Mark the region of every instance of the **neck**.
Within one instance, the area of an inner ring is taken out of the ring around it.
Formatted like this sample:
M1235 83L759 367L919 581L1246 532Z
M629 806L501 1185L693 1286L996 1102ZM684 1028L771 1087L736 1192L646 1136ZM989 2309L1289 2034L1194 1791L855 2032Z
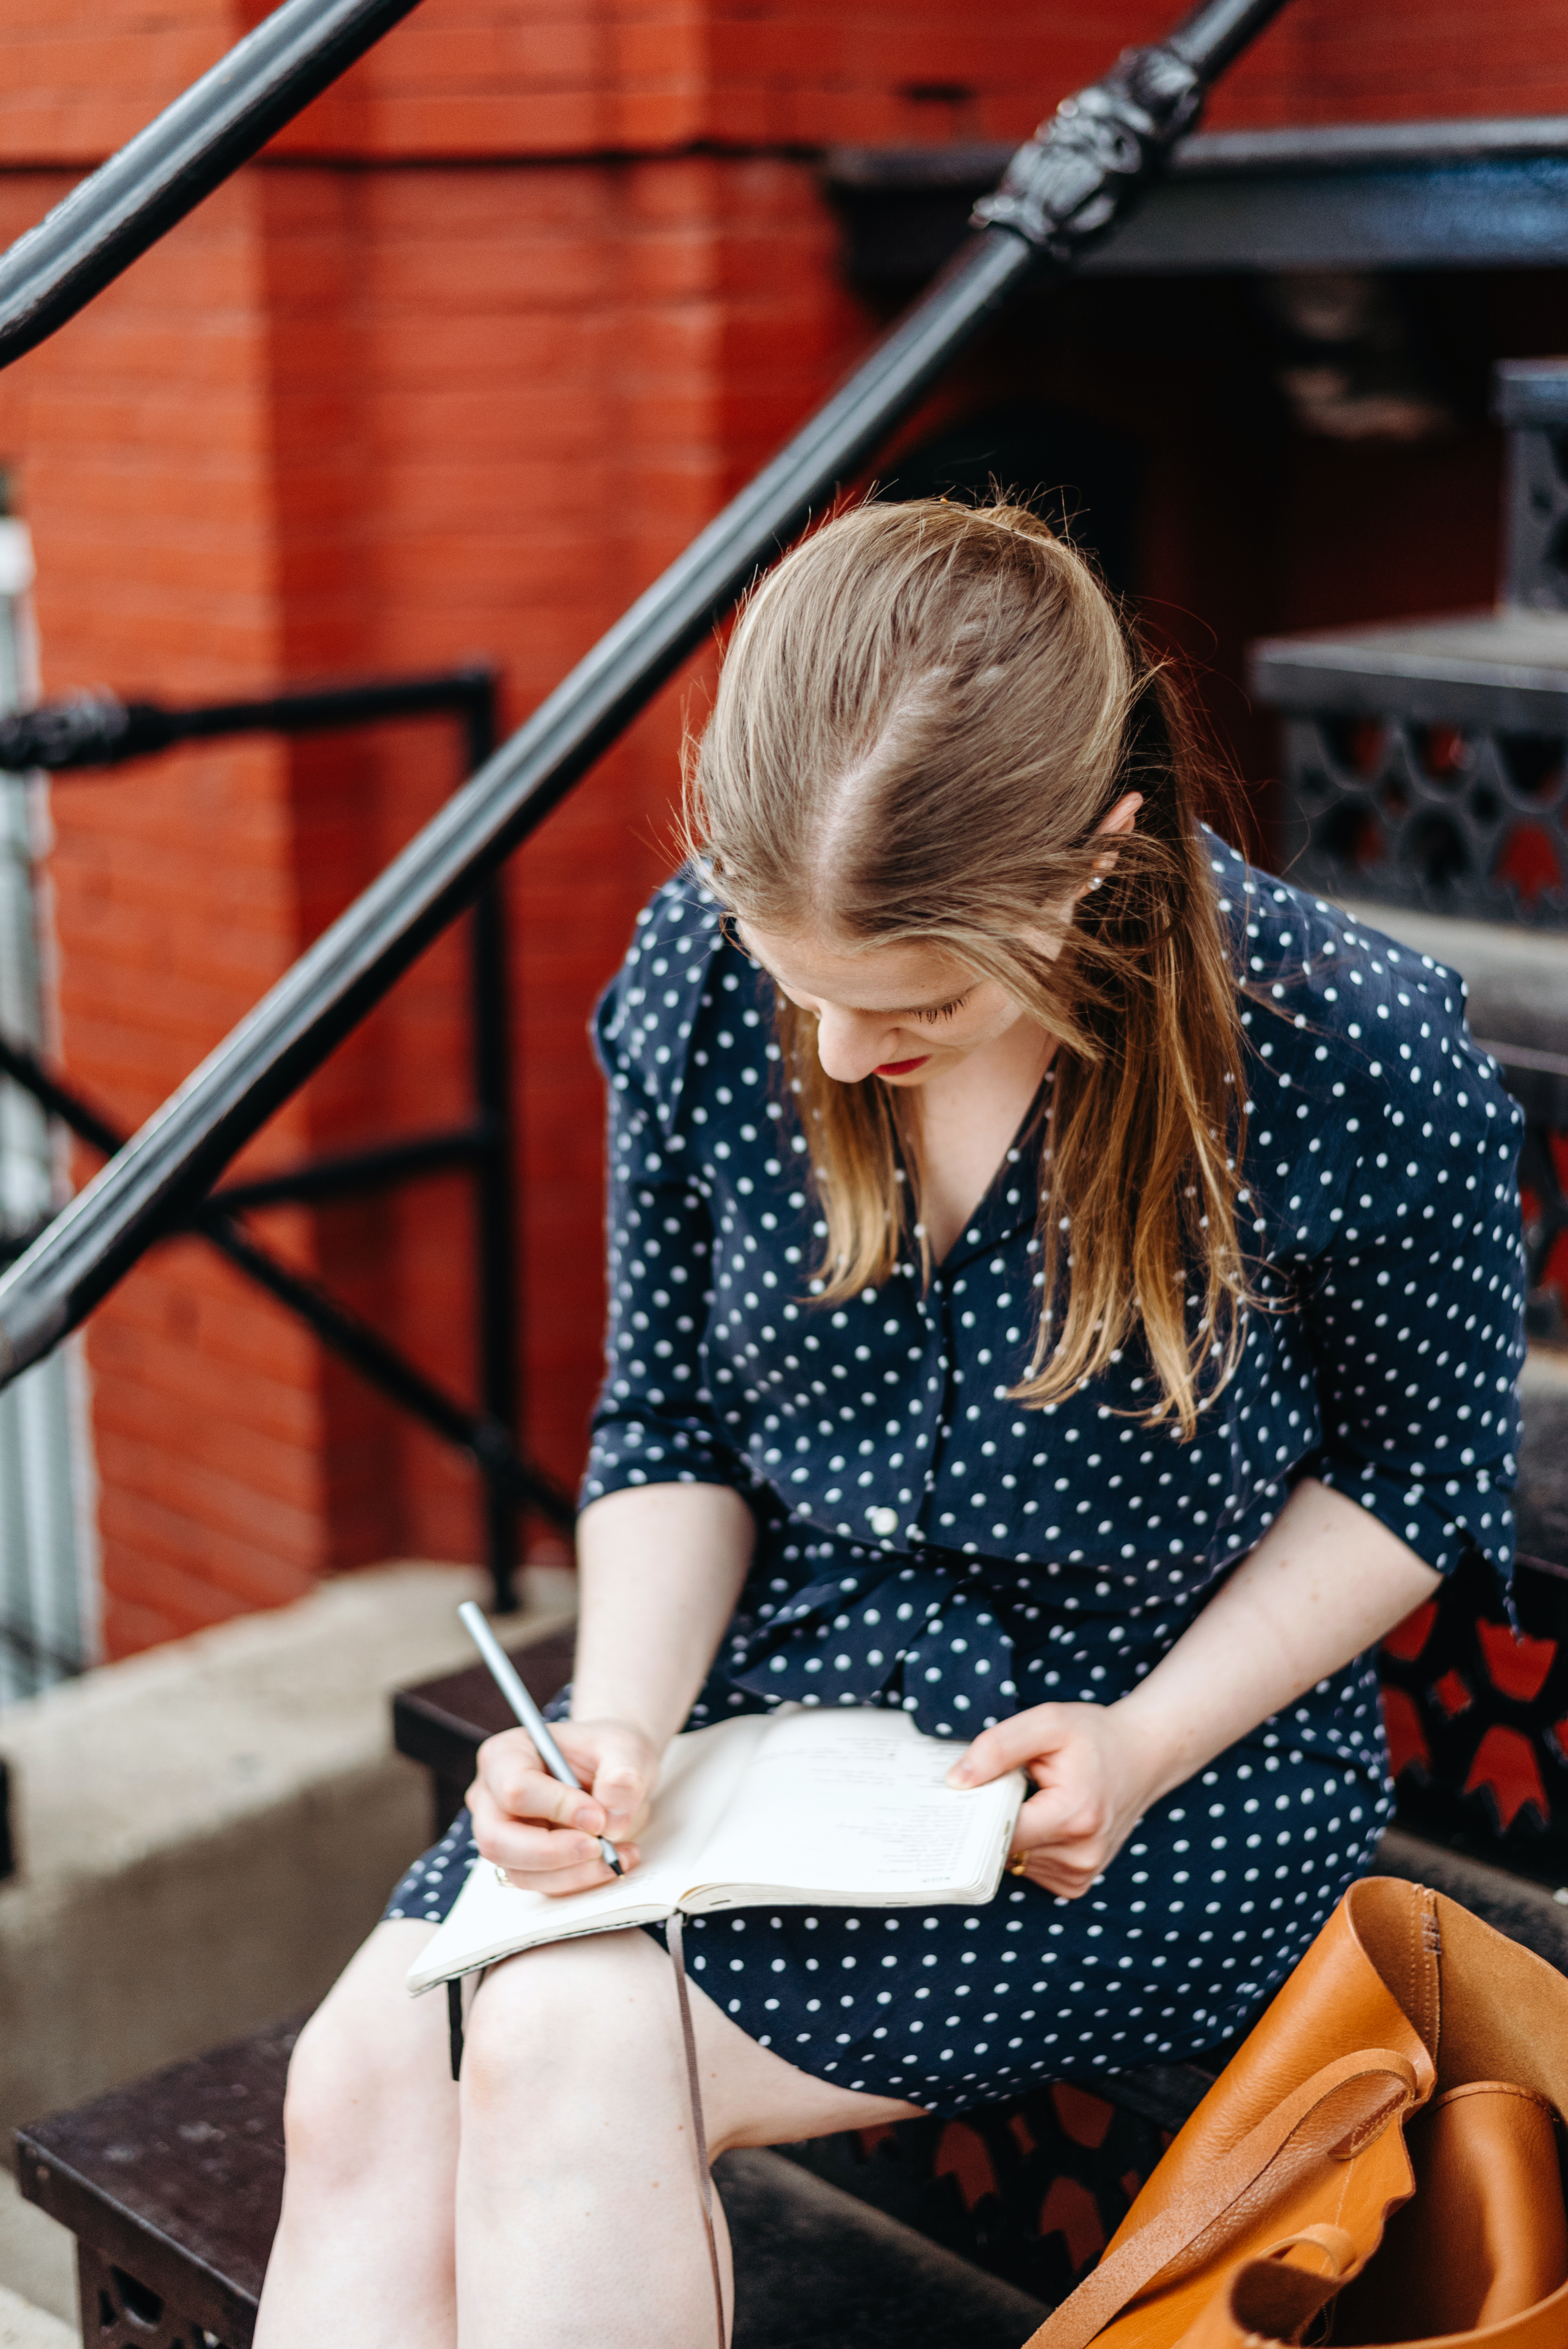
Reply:
M1055 1054L1057 1039L1034 1023L1019 1021L994 1044L979 1050L918 1089L918 1111L911 1122L919 1173L919 1213L934 1261L940 1264L990 1189Z

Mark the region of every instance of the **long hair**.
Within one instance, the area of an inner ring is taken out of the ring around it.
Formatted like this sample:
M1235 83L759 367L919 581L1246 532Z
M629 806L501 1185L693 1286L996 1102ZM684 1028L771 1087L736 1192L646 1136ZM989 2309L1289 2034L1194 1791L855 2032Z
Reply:
M686 839L723 904L765 930L830 937L836 947L925 943L998 984L1058 1040L1043 1153L1034 1350L1014 1400L1045 1406L1103 1371L1140 1328L1155 1375L1148 1416L1193 1434L1199 1412L1234 1368L1249 1296L1236 1219L1247 1104L1237 984L1195 812L1203 763L1171 678L1140 647L1084 558L1025 509L922 501L846 512L799 545L749 596L734 633L706 730L688 756ZM810 1292L828 1304L887 1278L919 1214L919 1117L901 1090L828 1079L816 1054L816 1020L778 994L781 1060L807 1135L825 1242ZM1098 889L1096 828L1129 789L1144 802ZM1083 891L1056 958L1031 940Z

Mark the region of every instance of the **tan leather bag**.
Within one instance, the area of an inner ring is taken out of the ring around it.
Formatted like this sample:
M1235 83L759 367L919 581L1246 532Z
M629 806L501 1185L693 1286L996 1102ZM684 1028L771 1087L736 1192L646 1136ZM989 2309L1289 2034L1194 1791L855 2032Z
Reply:
M1030 2339L1035 2349L1244 2349L1332 2338L1335 2349L1460 2341L1491 2349L1568 2349L1568 2233L1559 2162L1562 2116L1568 2115L1568 1980L1443 1896L1401 1880L1368 1878L1353 1887L1264 2016L1160 2162L1095 2271Z

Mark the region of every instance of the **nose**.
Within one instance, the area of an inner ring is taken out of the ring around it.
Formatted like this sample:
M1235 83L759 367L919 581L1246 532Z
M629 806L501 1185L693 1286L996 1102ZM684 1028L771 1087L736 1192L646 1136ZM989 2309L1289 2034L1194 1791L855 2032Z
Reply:
M826 1074L839 1082L855 1082L870 1075L882 1064L899 1056L897 1026L873 1015L824 1007L819 1013L818 1046L820 1063Z

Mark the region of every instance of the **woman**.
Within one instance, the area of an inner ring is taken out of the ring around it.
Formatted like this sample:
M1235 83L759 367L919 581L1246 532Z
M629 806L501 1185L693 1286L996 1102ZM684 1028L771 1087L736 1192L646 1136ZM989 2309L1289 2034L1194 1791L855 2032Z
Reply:
M691 2344L711 2324L707 2256L690 2185L686 2077L665 1955L643 1932L552 1945L495 1969L473 2003L461 2092L448 2078L440 2002L407 2001L401 1978L476 1856L552 1894L602 1882L601 1831L632 1868L663 1747L683 1725L783 1701L896 1704L955 1744L961 1782L1026 1765L1035 1783L997 1899L923 1915L786 1909L698 1920L687 1940L708 2133L715 2147L783 2141L1185 2056L1246 2025L1371 1855L1389 1806L1372 1648L1468 1551L1508 1576L1521 1309L1516 1111L1467 1035L1453 976L1247 867L1194 819L1194 758L1175 702L1080 559L1023 511L921 503L847 513L802 544L754 595L738 627L695 767L691 864L656 895L597 1019L611 1089L611 1334L579 1536L583 1609L566 1747L589 1794L550 1781L521 1731L484 1746L468 1816L415 1870L301 2041L290 2088L288 2189L257 2343L419 2345Z

